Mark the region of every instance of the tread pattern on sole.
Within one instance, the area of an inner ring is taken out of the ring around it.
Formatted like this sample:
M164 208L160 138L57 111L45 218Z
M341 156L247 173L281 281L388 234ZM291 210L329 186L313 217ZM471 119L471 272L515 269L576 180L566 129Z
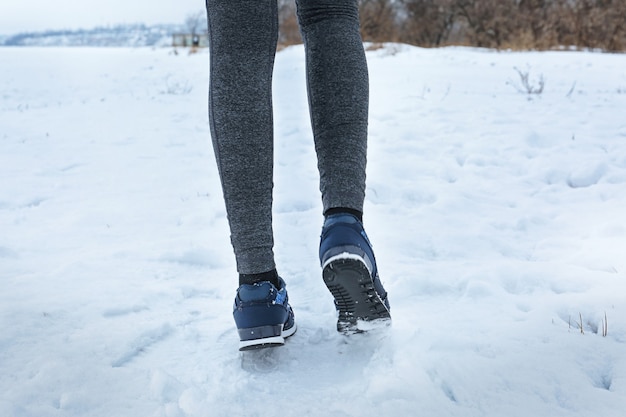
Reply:
M364 331L358 327L359 321L389 321L391 318L389 310L375 289L372 277L365 264L359 260L352 257L348 258L341 258L333 260L327 264L323 271L323 278L327 287L335 299L335 303L338 311L338 318L337 327L338 331L346 333Z

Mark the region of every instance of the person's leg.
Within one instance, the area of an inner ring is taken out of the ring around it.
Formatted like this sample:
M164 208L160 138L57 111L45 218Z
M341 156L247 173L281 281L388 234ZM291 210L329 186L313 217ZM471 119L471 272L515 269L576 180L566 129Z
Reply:
M320 242L320 260L324 282L333 295L338 312L337 329L343 332L363 331L359 327L361 321L379 320L387 323L390 318L389 301L378 275L378 270L371 245L363 228L362 216L365 193L369 85L366 59L359 30L358 0L297 0L299 21L305 44L309 103L318 162L325 219Z
M207 0L210 47L210 77L209 114L211 134L222 185L238 272L244 277L274 270L272 216L273 160L272 75L277 40L278 24L276 0Z
M367 64L359 30L358 0L297 0L298 17L305 46L309 103L317 156L324 213L329 215L335 209L362 212L365 193L365 178L367 141L368 101L369 97Z
M294 315L289 303L285 284L276 271L273 253L272 213L273 159L272 75L278 33L277 0L206 0L210 41L210 74L209 115L212 139L219 170L239 275L239 286L235 300L233 313L240 339L240 351L282 345L286 337L293 335L296 330Z

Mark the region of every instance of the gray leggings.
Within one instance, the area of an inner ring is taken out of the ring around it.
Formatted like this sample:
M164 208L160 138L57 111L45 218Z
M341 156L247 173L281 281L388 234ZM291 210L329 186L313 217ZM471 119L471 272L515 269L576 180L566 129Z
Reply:
M206 0L210 40L210 71L209 116L213 144L220 176L239 274L256 274L274 269L272 218L273 160L272 78L278 31L277 0ZM310 113L320 176L320 186L324 211L339 207L362 211L364 201L368 110L368 77L366 60L359 31L358 0L296 0L298 19L305 46L307 83Z

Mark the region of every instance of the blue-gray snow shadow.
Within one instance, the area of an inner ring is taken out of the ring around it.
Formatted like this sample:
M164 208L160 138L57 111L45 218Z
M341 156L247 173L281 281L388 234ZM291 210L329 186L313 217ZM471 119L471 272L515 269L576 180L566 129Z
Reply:
M337 381L338 378L346 383L352 380L362 380L364 371L370 366L372 359L375 355L379 359L381 350L389 354L388 348L391 328L381 328L364 334L344 335L340 334L333 329L323 328L309 328L301 326L294 336L286 340L285 345L280 347L250 351L240 352L241 366L243 370L251 374L261 375L266 374L279 375L283 373L298 376L297 381L288 378L290 384L296 383L308 388L315 388L317 384L322 388L328 388L328 381Z

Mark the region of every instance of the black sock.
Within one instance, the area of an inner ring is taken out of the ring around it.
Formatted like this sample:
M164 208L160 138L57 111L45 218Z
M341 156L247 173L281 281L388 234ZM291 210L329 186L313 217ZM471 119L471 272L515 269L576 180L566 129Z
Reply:
M363 214L361 211L349 208L339 207L335 208L331 208L327 210L324 212L324 216L327 217L331 215L344 213L354 215L358 220L362 222L362 218Z
M254 274L239 274L239 285L248 284L254 284L259 282L268 281L274 285L278 289L280 289L279 278L276 268L272 270L264 273Z

